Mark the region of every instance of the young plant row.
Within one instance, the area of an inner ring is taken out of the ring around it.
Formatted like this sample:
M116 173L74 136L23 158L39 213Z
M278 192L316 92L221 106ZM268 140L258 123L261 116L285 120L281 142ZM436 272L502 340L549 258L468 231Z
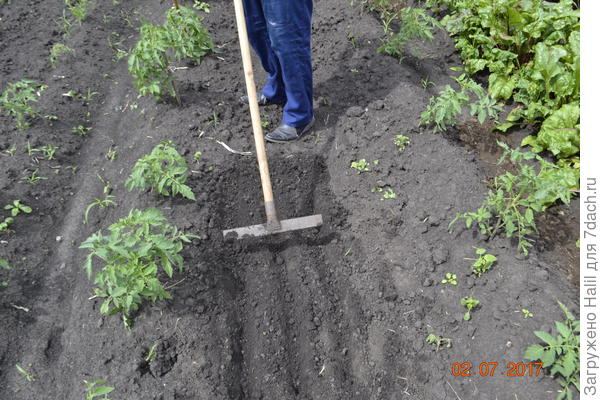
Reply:
M172 299L171 295L158 278L161 270L171 279L175 269L183 270L183 258L180 254L184 245L197 236L183 233L176 227L169 224L164 216L158 209L151 208L144 210L131 210L128 216L107 227L108 233L98 231L83 242L80 247L89 251L83 267L96 286L94 290L96 296L104 299L100 310L102 314L112 315L120 313L126 328L131 329L131 313L138 310L143 300L157 300ZM166 196L175 196L179 194L191 200L195 200L195 196L190 187L185 184L188 176L188 167L186 161L177 151L172 142L162 142L155 147L150 154L144 156L135 163L131 174L124 184L129 189L149 189L153 192ZM87 207L84 214L84 222L87 222L90 210L96 205L105 208L111 205L116 206L107 184L104 191L105 195L104 200L98 199ZM99 261L100 267L94 269L94 261Z

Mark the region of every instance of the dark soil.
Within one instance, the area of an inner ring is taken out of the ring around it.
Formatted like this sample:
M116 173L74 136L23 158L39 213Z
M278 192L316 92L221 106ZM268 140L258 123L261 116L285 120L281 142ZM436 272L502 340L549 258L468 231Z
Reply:
M320 213L326 220L322 228L230 243L223 241L221 230L263 222L260 186L254 158L227 152L217 140L237 150L253 151L248 110L236 101L245 88L230 1L214 1L205 21L222 52L176 73L184 105L137 97L124 59L117 61L107 38L125 51L136 42L138 17L159 23L170 2L123 0L120 5L98 1L93 13L81 26L74 24L71 38L63 38L54 24L65 4L60 0L35 0L0 6L0 89L26 76L48 84L38 104L45 113L59 116L58 121L34 120L29 131L17 132L11 119L0 116L0 206L18 198L33 208L32 215L18 215L11 234L0 234L0 257L8 260L14 269L0 272L8 285L0 290L0 400L83 399L83 380L105 379L116 388L110 399L328 399L434 399L553 399L560 386L549 377L453 377L451 367L454 362L499 362L498 371L505 372L507 362L522 362L526 346L537 342L533 330L551 330L552 321L563 319L556 300L578 309L577 290L566 278L559 247L546 246L523 258L509 240L498 237L490 241L463 227L446 228L456 213L477 208L486 193L487 168L472 149L418 126L419 116L431 95L452 80L446 71L458 61L450 41L443 35L401 63L376 51L382 31L377 19L345 0L315 1L314 58L317 127L314 133L296 144L268 147L277 202L282 219ZM133 320L132 330L127 332L119 318L100 315L100 300L92 298L92 286L81 267L85 254L78 246L85 238L127 214L131 208L159 207L173 224L200 237L183 251L186 269L167 282L174 300L145 304ZM164 198L142 191L127 192L123 184L135 161L162 140L174 140L193 170L189 181L198 201ZM480 279L469 273L475 246L498 256L498 263ZM104 182L110 181L118 208L92 209L87 226L82 223L85 207L102 194ZM51 45L60 41L77 50L76 55L62 58L54 71L47 60ZM27 142L34 148L49 144L60 147L53 161L27 155ZM469 323L464 321L460 298L469 294L482 301ZM424 341L429 332L453 339L452 347L438 350ZM86 93L88 88L99 93L89 101L62 96L71 89ZM371 172L359 174L348 166L362 157L371 163ZM392 142L397 133L409 136L412 143L401 153ZM263 109L263 119L277 126L280 109ZM447 271L458 275L458 287L439 283ZM390 187L398 197L380 201L381 194L370 189ZM46 179L32 185L20 180L35 170ZM93 128L85 138L69 132L79 124ZM14 368L18 363L37 378L30 383ZM535 317L524 320L520 309L529 309ZM118 154L112 162L104 156L111 148ZM148 363L144 358L155 344L155 355ZM354 45L347 39L350 31L359 38ZM199 161L192 160L196 150L204 153ZM437 86L423 87L425 77ZM15 145L14 157L4 152Z

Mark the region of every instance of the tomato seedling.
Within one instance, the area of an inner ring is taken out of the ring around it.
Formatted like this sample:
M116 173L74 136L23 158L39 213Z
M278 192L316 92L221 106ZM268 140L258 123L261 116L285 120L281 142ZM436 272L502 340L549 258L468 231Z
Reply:
M125 183L126 187L131 191L134 187L143 189L150 187L152 191L167 196L175 196L179 194L191 200L195 200L195 196L190 187L186 185L188 166L185 158L178 153L172 141L162 142L155 147L151 153L139 159L136 163L130 176Z
M121 219L108 227L109 234L105 235L100 231L92 235L81 244L80 248L90 250L83 267L90 279L94 275L95 295L105 299L100 310L102 314L113 315L120 312L127 330L131 327L129 316L131 312L137 310L144 299L154 301L172 298L170 293L163 287L158 277L159 266L170 279L173 275L173 266L183 269L183 257L179 254L183 247L184 242L188 243L197 236L183 233L173 226L169 225L161 212L155 208L142 211L136 209L131 211L127 217ZM94 274L93 264L94 258L99 258L104 266Z
M35 106L32 104L37 102L41 94L47 87L47 86L30 79L23 79L20 81L9 84L0 97L0 104L5 111L7 115L14 117L17 122L17 129L23 130L28 128L30 124L27 120L28 117L32 118L38 116L42 116ZM50 116L43 116L46 118L50 118Z
M452 339L442 337L433 333L431 333L426 337L426 341L428 344L435 345L436 347L436 351L437 351L443 346L447 347L451 347L451 345Z
M456 274L451 273L447 273L446 272L444 280L443 278L441 282L443 284L447 284L454 285L454 286L458 285L457 278Z
M467 310L464 315L463 318L465 321L469 321L471 318L471 311L472 311L479 306L480 302L480 301L469 296L468 296L461 298L460 304L466 308Z

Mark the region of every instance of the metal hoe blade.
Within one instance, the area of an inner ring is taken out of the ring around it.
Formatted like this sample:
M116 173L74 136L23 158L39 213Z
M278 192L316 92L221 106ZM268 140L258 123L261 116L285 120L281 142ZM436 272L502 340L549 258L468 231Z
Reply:
M280 229L274 230L268 230L266 224L253 225L251 226L237 228L223 231L223 235L226 240L242 239L246 237L259 237L279 233L321 226L323 223L322 214L289 219L280 221L281 226Z

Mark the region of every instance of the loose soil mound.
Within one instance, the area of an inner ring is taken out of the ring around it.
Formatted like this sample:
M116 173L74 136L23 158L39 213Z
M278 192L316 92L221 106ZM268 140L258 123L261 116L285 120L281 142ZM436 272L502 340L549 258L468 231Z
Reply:
M160 22L169 3L127 0L118 5L98 1L92 15L63 40L53 21L62 15L62 0L37 0L0 6L0 89L26 76L50 85L38 104L45 113L59 116L57 122L36 120L26 132L16 132L11 119L0 116L0 151L16 146L15 156L0 155L0 206L18 198L33 208L33 214L17 216L11 235L1 234L0 257L8 259L14 268L1 274L9 286L0 288L0 399L82 399L83 380L105 379L115 389L112 399L340 399L552 399L559 385L545 377L453 377L451 367L454 362L498 362L505 372L507 362L522 362L525 348L536 341L533 329L550 329L552 320L562 319L555 300L577 308L576 292L555 263L555 254L534 252L528 259L518 255L512 242L499 237L489 241L459 226L449 233L447 226L457 212L476 208L486 194L485 171L472 151L443 136L418 128L418 118L434 89L420 85L423 77L441 86L451 81L446 72L456 59L449 39L439 34L434 43L402 63L376 52L382 29L375 18L344 0L315 1L314 58L317 126L314 134L297 143L268 147L277 202L282 219L320 213L326 219L323 228L231 243L223 241L221 230L263 222L260 186L254 158L230 153L216 141L223 141L236 150L253 151L248 112L236 99L245 90L230 1L214 1L206 22L222 52L176 73L184 105L138 98L123 60L117 61L108 40L124 50L135 44L137 18ZM81 266L85 253L77 248L82 240L136 208L157 207L177 226L200 237L184 249L186 269L168 283L174 299L144 306L135 317L132 331L127 333L118 317L103 317ZM165 198L139 191L129 192L122 186L135 161L162 140L173 140L191 165L190 183L198 201ZM475 245L498 256L498 263L484 277L476 278L469 273ZM81 223L86 206L102 194L103 182L111 182L119 208L93 209L88 225ZM60 40L77 50L76 55L62 58L54 71L47 62L50 47ZM468 294L482 301L471 322L463 322L459 299ZM55 161L29 157L27 143L36 148L49 143L59 147ZM438 350L423 341L429 332L453 339L452 347ZM396 133L410 136L411 145L400 154L392 142ZM71 89L85 93L88 88L99 93L88 101L62 96ZM348 165L364 157L373 171L359 175ZM262 117L272 127L278 125L280 110L268 107ZM446 271L458 274L459 285L450 287L439 283ZM31 186L20 179L35 170L46 179ZM80 124L94 128L86 138L75 135L69 129ZM390 187L398 197L380 201L381 194L370 189ZM14 368L18 363L37 377L30 383ZM524 320L518 309L528 308L535 316ZM104 156L112 148L118 156L112 162ZM192 159L196 150L204 153L198 162ZM144 360L155 344L155 358ZM359 39L351 44L348 33Z

